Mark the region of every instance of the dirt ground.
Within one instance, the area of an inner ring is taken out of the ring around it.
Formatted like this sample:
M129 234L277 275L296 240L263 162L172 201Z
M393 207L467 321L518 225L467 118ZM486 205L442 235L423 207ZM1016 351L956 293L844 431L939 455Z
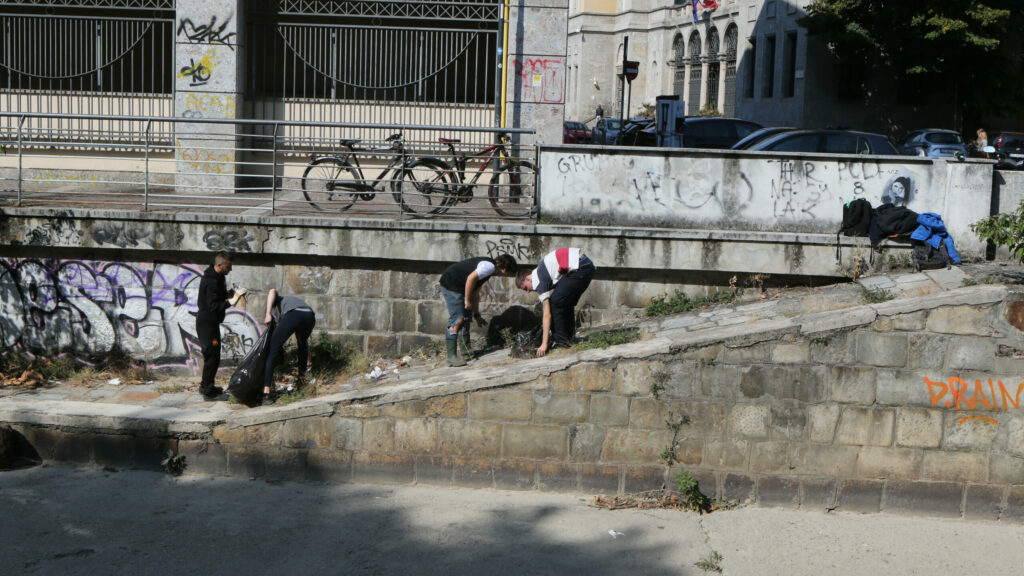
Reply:
M198 477L175 478L161 473L54 467L0 473L0 572L7 574L220 574L521 575L695 575L716 573L697 566L714 567L713 553L719 553L721 574L735 575L1018 574L1024 564L1024 526L879 515L863 515L743 508L703 515L672 510L605 510L587 505L590 496L411 486L319 485Z

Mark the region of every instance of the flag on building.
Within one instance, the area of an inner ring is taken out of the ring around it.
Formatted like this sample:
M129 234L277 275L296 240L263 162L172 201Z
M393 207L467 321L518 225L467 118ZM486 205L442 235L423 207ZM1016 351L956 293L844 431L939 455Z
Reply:
M705 9L715 11L718 7L717 0L692 0L692 10L693 20L696 25L699 21L697 14L698 5Z

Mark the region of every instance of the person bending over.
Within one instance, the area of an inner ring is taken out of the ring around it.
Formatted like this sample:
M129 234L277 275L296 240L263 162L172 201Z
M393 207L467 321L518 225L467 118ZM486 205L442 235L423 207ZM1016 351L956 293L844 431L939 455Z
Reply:
M543 357L552 346L548 346L553 338L555 346L566 347L571 345L575 336L575 307L590 283L596 270L596 265L578 247L561 248L547 254L533 271L520 274L517 278L518 287L528 292L536 291L543 306L542 341L537 350L537 357Z
M315 326L315 315L311 307L303 300L295 296L282 296L273 288L268 292L266 308L265 324L269 326L273 322L275 326L270 342L264 372L264 384L262 400L263 405L271 404L274 399L272 395L274 367L282 356L285 342L294 334L296 339L298 356L298 376L301 381L305 376L309 360L308 340Z

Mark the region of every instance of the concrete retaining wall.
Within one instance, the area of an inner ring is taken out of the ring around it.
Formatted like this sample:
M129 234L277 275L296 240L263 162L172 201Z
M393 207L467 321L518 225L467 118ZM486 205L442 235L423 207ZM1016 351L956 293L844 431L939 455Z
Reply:
M983 258L985 245L970 231L969 225L989 215L993 164L982 162L951 162L905 157L874 157L807 154L704 151L577 146L556 146L541 148L541 213L546 222L573 224L606 224L714 230L744 230L835 233L842 221L842 204L860 196L879 206L897 178L908 190L906 206L917 213L934 212L942 216L962 255Z
M599 267L599 274L579 305L585 324L604 324L639 315L650 298L679 289L693 296L704 294L738 275L737 285L745 286L744 276L756 274L785 278L845 275L864 262L866 250L844 249L842 262L836 260L834 235L722 232L691 232L583 227L343 220L121 213L110 211L59 211L8 208L0 227L0 349L20 346L43 355L67 350L83 356L109 352L116 344L153 365L196 369L200 364L194 328L195 303L200 276L218 249L237 253L236 268L227 281L253 290L245 310L230 312L224 331L226 359L240 357L260 333L266 292L272 287L304 298L317 310L317 328L352 338L370 354L399 355L442 338L447 316L436 286L441 272L452 262L478 255L512 254L522 266L532 266L550 250L560 246L582 246ZM516 304L534 308L537 299L514 288L511 279L495 279L487 284L482 295L484 315L493 316Z
M280 408L231 414L226 420L175 422L172 433L159 429L138 413L81 429L42 408L35 414L6 407L0 413L32 442L44 458L138 466L167 446L185 453L190 472L264 478L438 484L513 489L627 493L671 485L681 467L692 472L708 495L728 500L794 508L900 512L975 519L1022 521L1024 514L1024 415L1020 410L1022 347L1019 316L1024 297L1000 287L980 287L792 319L780 318L708 332L662 333L656 338L618 347L482 369L455 382L440 376L392 389L341 395Z

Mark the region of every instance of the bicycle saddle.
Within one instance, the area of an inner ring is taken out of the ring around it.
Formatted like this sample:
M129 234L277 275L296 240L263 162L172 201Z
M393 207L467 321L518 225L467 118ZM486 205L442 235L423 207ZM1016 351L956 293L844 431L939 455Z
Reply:
M342 147L353 147L361 141L357 139L343 139L339 141Z
M459 143L462 141L459 139L444 138L440 138L437 140L441 143Z

